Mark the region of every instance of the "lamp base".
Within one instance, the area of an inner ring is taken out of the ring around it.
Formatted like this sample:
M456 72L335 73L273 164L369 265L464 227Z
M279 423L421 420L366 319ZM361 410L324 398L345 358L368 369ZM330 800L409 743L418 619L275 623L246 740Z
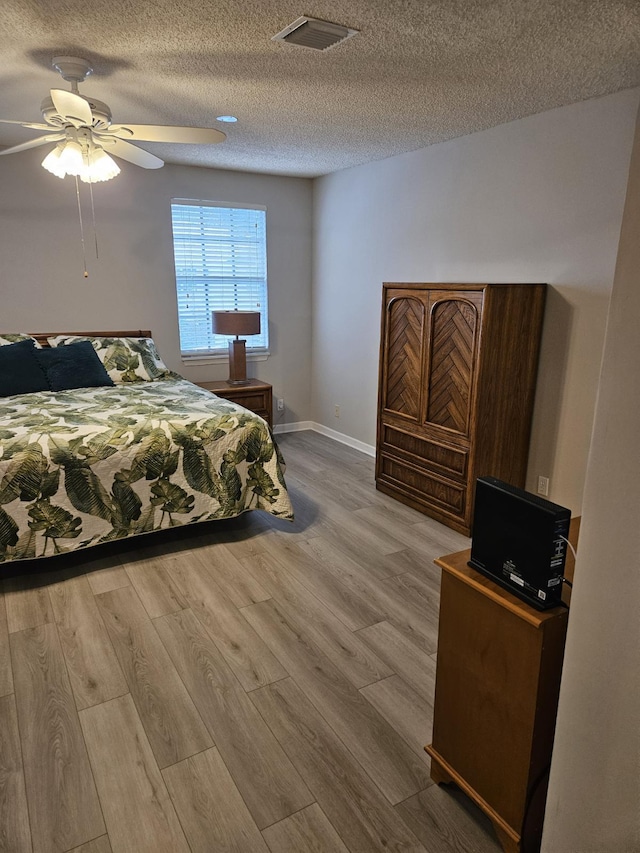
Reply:
M226 382L231 385L242 385L248 383L246 372L246 344L244 340L236 339L229 342L229 377Z

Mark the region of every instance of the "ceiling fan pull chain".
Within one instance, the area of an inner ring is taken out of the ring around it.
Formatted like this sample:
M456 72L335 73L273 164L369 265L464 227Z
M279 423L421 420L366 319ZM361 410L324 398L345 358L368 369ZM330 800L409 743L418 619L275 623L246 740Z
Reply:
M93 182L89 181L89 188L91 204L92 220L93 233L94 237L95 251L96 260L99 260L98 246L97 233L95 213L93 191Z
M86 259L84 235L80 198L78 175L75 176L76 194L79 218L82 252L84 272L83 274L86 279L88 276L88 272L86 266Z

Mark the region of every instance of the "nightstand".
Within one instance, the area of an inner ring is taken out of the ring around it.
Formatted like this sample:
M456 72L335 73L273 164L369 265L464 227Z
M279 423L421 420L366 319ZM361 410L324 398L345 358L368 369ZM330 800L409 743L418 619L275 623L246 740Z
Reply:
M223 398L227 399L256 413L261 417L272 427L272 388L271 384L255 379L249 379L245 385L231 385L225 380L207 381L195 383L199 386Z

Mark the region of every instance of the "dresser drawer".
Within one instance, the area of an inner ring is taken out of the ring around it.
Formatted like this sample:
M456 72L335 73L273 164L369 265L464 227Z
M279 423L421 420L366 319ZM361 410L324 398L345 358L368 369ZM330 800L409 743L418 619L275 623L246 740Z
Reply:
M423 465L427 462L427 467L433 471L437 471L448 477L459 478L466 478L468 466L468 451L450 445L420 437L384 423L382 429L382 451L402 458L408 462Z
M202 387L221 397L244 407L257 414L265 420L272 427L272 385L251 378L245 385L231 385L224 381L209 381L197 383Z
M466 510L466 496L467 488L466 483L458 483L429 473L399 459L390 457L383 453L379 460L378 481L400 491L425 506L431 506L442 510L455 516L463 518Z
M267 396L266 392L255 392L250 394L238 395L225 395L228 399L232 399L236 402L252 411L256 412L260 409L266 411L267 407Z

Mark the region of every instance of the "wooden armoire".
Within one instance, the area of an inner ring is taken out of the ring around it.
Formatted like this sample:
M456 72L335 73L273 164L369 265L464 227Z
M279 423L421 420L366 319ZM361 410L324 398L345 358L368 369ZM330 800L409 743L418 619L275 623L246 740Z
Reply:
M471 530L476 477L493 476L519 487L524 487L546 290L545 284L384 283L383 290L376 466L376 488L469 536Z

